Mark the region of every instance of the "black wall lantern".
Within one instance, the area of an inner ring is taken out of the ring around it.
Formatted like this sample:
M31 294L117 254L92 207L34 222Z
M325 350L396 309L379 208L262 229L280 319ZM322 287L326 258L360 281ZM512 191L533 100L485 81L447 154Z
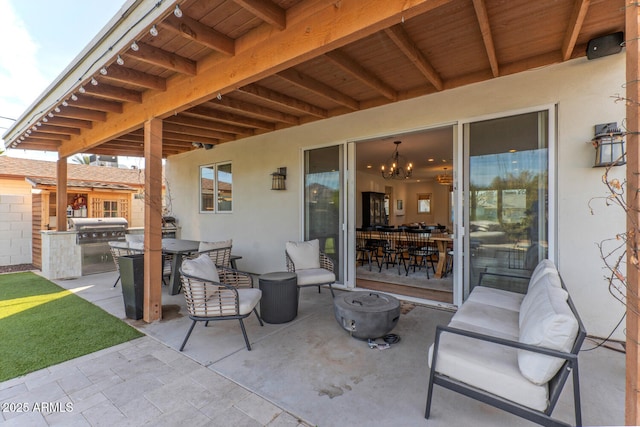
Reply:
M591 142L595 148L596 152L595 158L594 167L600 167L617 166L626 164L626 155L624 135L618 127L617 129L617 122L595 125L595 135Z
M276 172L272 173L272 190L286 190L285 180L286 180L287 171L287 167L279 167Z

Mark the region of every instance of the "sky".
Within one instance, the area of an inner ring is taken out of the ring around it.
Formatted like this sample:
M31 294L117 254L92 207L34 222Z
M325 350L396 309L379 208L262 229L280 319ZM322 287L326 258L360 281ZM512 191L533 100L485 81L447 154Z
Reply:
M0 135L4 134L14 121L9 119L17 119L73 60L100 31L111 18L116 15L127 0L0 0L0 81ZM32 150L9 150L7 155L45 160L56 160L58 154L37 152ZM125 162L139 162L139 160L125 159Z

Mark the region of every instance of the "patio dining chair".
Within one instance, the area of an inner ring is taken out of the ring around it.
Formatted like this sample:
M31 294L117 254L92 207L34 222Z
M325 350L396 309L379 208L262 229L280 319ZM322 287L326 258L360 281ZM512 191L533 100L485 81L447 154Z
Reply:
M320 294L322 285L328 285L333 298L335 296L332 285L336 280L333 261L325 254L319 250L319 239L299 242L290 241L286 243L285 254L287 271L296 273L298 288L302 287L317 286Z
M410 268L413 267L413 271L415 274L416 268L420 269L424 266L426 271L427 279L429 279L429 268L428 264L430 263L433 271L435 273L435 258L439 252L430 245L429 238L430 234L422 230L408 230L406 234L409 243L408 252L409 259L407 265L405 265L406 275L408 276Z
M128 245L129 254L144 253L144 234L125 234L126 242L123 242ZM168 280L171 275L171 267L173 259L173 255L169 254L162 254L162 279L163 285L168 286Z
M211 321L228 320L239 320L247 350L251 350L243 319L255 313L261 326L265 326L256 309L262 295L261 290L253 288L253 280L250 274L224 267L216 266L208 255L203 254L194 259L187 259L183 261L180 271L183 291L187 305L187 309L192 323L179 350L183 350L197 322L205 322L205 328Z
M199 243L199 247L197 255L205 253L210 257L216 266L231 267L231 261L232 239L215 242L208 242L202 241Z
M121 278L120 274L119 257L125 255L129 255L131 252L128 242L116 241L108 241L109 246L111 255L115 265L118 276L113 286L116 287Z
M366 262L370 272L372 269L372 262L373 250L369 243L371 240L371 231L368 229L356 229L356 262L360 262L363 266Z

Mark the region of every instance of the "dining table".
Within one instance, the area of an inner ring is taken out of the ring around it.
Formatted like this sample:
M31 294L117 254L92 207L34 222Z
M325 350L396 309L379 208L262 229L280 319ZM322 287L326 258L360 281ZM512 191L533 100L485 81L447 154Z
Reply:
M200 241L174 238L162 238L162 249L163 255L171 255L171 270L169 282L170 294L173 295L180 293L180 269L184 256L197 252L199 249ZM242 256L231 254L230 261L231 268L237 269L236 261L242 258Z
M438 251L438 262L435 269L434 278L442 278L446 272L446 264L447 254L453 242L452 238L449 234L441 233L434 234L430 233L429 234L428 240L435 243ZM384 239L384 234L376 230L369 232L369 238L373 240L379 240ZM408 240L405 234L396 231L396 233L392 233L393 238L399 241L406 241Z
M198 251L199 249L200 241L172 238L162 238L162 249L163 255L171 255L171 270L169 282L169 291L171 295L179 294L180 288L180 269L184 256Z
M446 271L446 263L447 255L449 248L452 244L454 240L449 236L444 235L440 236L434 236L429 238L436 243L439 256L438 257L438 262L434 276L437 278L441 278L445 275Z

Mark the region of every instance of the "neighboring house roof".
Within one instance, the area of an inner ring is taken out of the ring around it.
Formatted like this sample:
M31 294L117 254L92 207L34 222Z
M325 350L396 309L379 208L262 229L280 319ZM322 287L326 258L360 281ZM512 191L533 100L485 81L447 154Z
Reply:
M73 187L90 187L103 189L136 190L144 185L144 171L139 169L129 169L79 164L68 164L67 168L68 186ZM0 178L25 179L33 185L56 186L56 162L0 156Z
M115 183L105 183L93 181L89 181L67 180L67 187L78 188L90 188L94 190L102 190L106 189L110 190L114 190L137 191L138 189L127 185ZM24 177L33 187L43 186L48 187L57 185L56 179L48 178Z

